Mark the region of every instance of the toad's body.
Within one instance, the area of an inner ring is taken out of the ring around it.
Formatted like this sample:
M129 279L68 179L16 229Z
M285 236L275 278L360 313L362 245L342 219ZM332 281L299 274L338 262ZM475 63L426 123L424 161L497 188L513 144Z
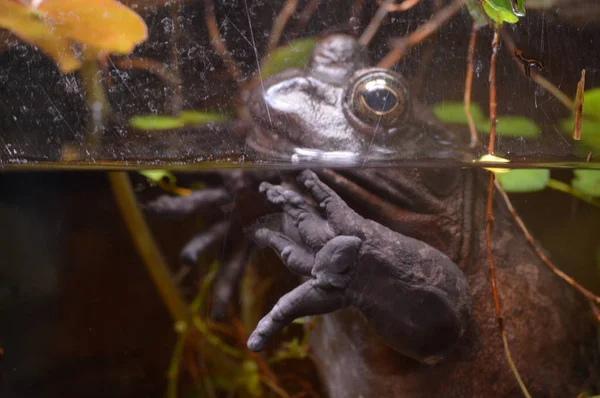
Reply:
M312 332L311 348L331 397L497 397L520 396L520 389L506 362L491 291L484 231L487 176L483 171L452 169L362 169L326 170L304 171L296 180L292 174L276 178L281 185L261 184L260 189L269 202L282 208L286 220L280 228L254 227L254 238L259 244L272 247L292 271L309 278L281 299L270 313L265 316L248 341L252 350L261 350L269 338L299 316L325 314ZM268 79L245 96L253 124L247 139L255 150L271 153L303 148L360 153L385 153L391 151L414 154L464 147L468 139L441 126L427 110L411 98L406 82L393 72L372 68L357 42L349 36L335 35L323 40L314 51L309 69L289 70ZM538 397L574 397L579 393L589 369L593 329L586 316L584 303L542 264L513 221L504 204L495 201L492 246L506 330L513 359L532 395ZM257 203L242 203L244 195L238 195L238 208L242 210ZM296 192L308 191L310 199ZM255 191L257 185L245 184Z

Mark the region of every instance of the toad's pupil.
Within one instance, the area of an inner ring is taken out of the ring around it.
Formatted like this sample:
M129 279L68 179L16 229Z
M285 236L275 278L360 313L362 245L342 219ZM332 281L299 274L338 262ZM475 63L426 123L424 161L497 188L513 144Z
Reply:
M364 102L370 109L379 114L384 114L389 112L395 108L397 104L397 98L395 94L390 90L386 88L378 87L374 88L362 90L360 94Z

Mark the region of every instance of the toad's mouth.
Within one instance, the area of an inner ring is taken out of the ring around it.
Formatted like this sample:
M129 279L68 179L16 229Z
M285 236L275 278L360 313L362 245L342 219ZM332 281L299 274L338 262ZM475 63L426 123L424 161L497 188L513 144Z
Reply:
M449 163L462 162L474 157L466 148L441 141L432 142L431 137L427 137L425 133L415 131L412 138L394 145L381 145L374 140L363 148L348 150L342 147L329 149L300 145L287 138L286 132L275 126L265 126L261 124L254 124L247 135L246 142L251 149L271 159L278 160L305 167L312 166L337 167L352 166L387 166L398 164L418 166L425 165L431 166L431 161L440 160Z

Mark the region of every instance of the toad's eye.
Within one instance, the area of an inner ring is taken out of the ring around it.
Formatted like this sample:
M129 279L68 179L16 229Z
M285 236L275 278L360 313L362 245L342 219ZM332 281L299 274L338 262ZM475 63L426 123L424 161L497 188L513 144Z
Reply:
M401 77L390 71L381 69L372 69L358 75L347 91L345 99L345 107L346 111L352 119L365 127L391 127L397 125L406 117L410 105L407 86L405 82Z

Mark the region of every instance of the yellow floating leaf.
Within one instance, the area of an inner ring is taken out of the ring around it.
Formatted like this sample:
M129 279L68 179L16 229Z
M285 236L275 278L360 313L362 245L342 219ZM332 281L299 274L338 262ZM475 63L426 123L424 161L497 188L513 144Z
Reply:
M6 0L0 0L0 26L9 30L23 40L37 47L46 54L54 59L58 64L62 72L67 73L79 68L81 64L72 51L69 38L56 36L51 27L43 23L37 15L26 6L22 4Z
M507 163L511 162L509 161L511 160L489 154L487 154L482 156L479 160L481 162ZM510 169L500 168L483 168L489 171L491 171L495 173L505 173L510 172Z
M43 0L37 9L46 24L54 28L59 36L65 36L75 41L93 46L110 53L126 54L132 52L136 45L146 40L147 36L147 26L141 17L131 9L114 0Z
M142 18L132 10L114 0L43 0L36 6L23 4L10 0L0 0L0 26L11 31L23 40L37 47L56 61L63 72L70 72L80 67L81 63L74 54L71 47L74 41L88 46L88 53L97 54L101 51L112 53L127 54L147 38L147 28Z

